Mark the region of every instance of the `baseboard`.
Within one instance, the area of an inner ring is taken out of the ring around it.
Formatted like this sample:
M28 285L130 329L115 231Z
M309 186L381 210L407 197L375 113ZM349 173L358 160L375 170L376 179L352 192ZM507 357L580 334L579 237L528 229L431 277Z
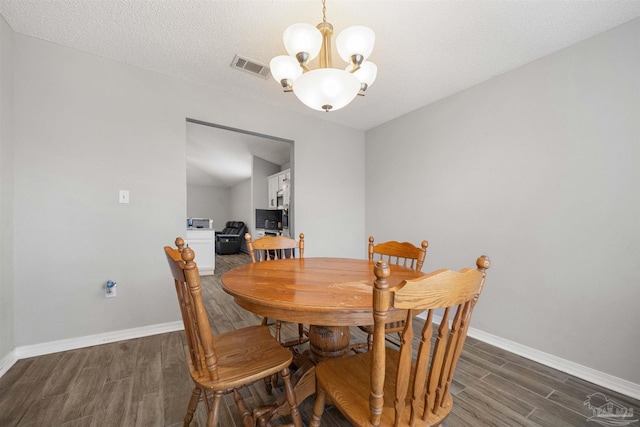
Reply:
M596 370L555 356L523 345L473 328L469 328L468 335L474 338L521 356L603 387L640 400L640 385Z
M0 359L0 378L19 360L16 356L15 354L15 350L13 350L7 354L1 361Z
M16 347L13 352L16 360L64 351L131 339L182 330L184 325L181 321L167 323L116 331L81 337L61 340L32 345Z
M468 336L502 349L550 367L587 381L636 399L640 399L640 385L596 370L561 358L480 330L470 327L468 331ZM439 324L442 318L434 315L433 322ZM424 312L417 317L425 318Z

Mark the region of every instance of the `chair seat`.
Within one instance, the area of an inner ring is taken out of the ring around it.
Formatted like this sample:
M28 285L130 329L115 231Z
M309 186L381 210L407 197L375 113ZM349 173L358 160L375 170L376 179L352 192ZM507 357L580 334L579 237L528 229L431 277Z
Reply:
M270 333L268 327L262 326L251 326L216 335L214 339L214 349L218 356L218 380L213 380L207 375L199 375L196 369L190 364L190 371L193 379L202 386L213 391L224 390L250 384L267 376L275 374L291 364L292 360L292 353L277 342Z
M372 352L366 352L344 358L322 361L316 367L316 378L331 400L336 406L349 420L354 426L370 426L369 391L369 385L371 381L371 366ZM395 407L394 403L399 351L387 347L385 352L386 364L384 391L384 401L380 426L394 426ZM447 394L443 400L443 406L436 417L430 413L426 421L417 421L416 426L428 426L440 424L444 417L451 411L453 402L450 394ZM408 398L404 410L401 425L408 425L411 412L410 402ZM420 402L419 409L421 414L424 403Z

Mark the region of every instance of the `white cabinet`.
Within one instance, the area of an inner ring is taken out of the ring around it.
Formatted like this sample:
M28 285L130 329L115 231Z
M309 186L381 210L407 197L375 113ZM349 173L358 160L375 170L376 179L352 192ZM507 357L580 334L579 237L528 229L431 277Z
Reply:
M274 175L269 177L268 178L268 186L269 204L268 209L275 209L279 206L277 205L278 189L278 175Z
M286 181L287 180L286 173L282 173L277 176L278 182L278 190L283 190L284 184Z
M284 177L282 182L283 200L283 208L287 209L289 207L290 201L290 188L291 190L290 183L291 182L290 175L290 170L287 170Z
M186 239L186 244L195 252L195 259L200 275L213 275L215 268L215 234L214 230L208 229L207 230L200 229L196 230L187 230Z
M290 169L288 169L268 177L268 183L269 209L287 209L290 201L290 184L291 180Z

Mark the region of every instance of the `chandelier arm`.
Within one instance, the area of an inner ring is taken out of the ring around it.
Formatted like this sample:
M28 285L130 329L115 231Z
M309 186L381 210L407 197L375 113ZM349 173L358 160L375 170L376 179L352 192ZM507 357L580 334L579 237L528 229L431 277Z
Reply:
M319 55L319 68L332 68L331 42L333 31L333 27L330 23L326 22L321 22L316 27L322 35L322 43Z

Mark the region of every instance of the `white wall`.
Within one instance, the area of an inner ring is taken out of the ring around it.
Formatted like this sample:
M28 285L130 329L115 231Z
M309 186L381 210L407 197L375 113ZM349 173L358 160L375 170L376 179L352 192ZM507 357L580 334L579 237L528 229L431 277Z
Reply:
M251 189L252 193L251 200L250 221L246 224L253 239L256 233L255 226L255 209L269 209L268 185L268 181L267 177L280 171L280 166L265 160L259 157L253 156L252 166Z
M209 218L213 219L214 229L218 231L223 229L226 223L229 219L231 210L230 206L231 190L227 188L213 186L199 185L187 185L187 208L185 220L190 217L197 218Z
M379 240L430 241L424 270L447 267L457 269L474 264L477 256L487 253L493 261L484 292L477 307L472 327L640 385L640 359L637 351L640 291L640 20L636 20L366 132L366 235L373 234Z
M186 206L185 140L187 117L295 140L296 187L297 223L308 237L308 255L358 256L364 236L364 133L233 96L184 81L146 71L39 40L16 34L15 59L15 323L16 347L175 321L180 317L162 248L184 233ZM328 210L342 205L349 213L341 217L342 229L351 231L347 239L341 234L341 246L334 245L335 225ZM108 278L118 282L117 298L103 299L101 287ZM124 205L117 202L119 189L129 189L131 204ZM324 179L329 159L334 166L330 179Z
M251 207L251 177L237 184L230 189L231 193L230 202L230 213L229 220L244 222L247 227L251 224L253 215ZM241 242L241 249L246 252L246 244L243 235Z
M364 227L364 212L360 212L360 206L364 206L365 196L364 188L365 176L364 158L365 154L364 146L350 136L340 132L336 131L324 134L314 149L313 158L306 157L311 147L307 141L296 141L292 183L293 192L294 232L296 237L303 232L305 236L305 256L335 256L359 258L366 258L366 243L364 233L359 226ZM306 191L306 183L313 181L316 185L313 192ZM316 233L316 227L320 227L326 235L321 239ZM312 168L308 163L299 164L299 158L314 163ZM321 122L317 122L318 130L323 129ZM314 218L314 223L309 223L308 218ZM329 247L325 244L327 240L331 242Z
M251 177L237 184L230 189L231 196L230 197L230 213L228 219L230 221L243 221L246 225L250 223L252 218L251 205Z
M14 206L13 197L13 184L14 180L13 155L14 140L13 119L14 98L13 93L13 32L5 21L0 16L0 374L3 370L4 366L2 362L14 347L14 318L13 247L13 224L14 220L13 211Z

